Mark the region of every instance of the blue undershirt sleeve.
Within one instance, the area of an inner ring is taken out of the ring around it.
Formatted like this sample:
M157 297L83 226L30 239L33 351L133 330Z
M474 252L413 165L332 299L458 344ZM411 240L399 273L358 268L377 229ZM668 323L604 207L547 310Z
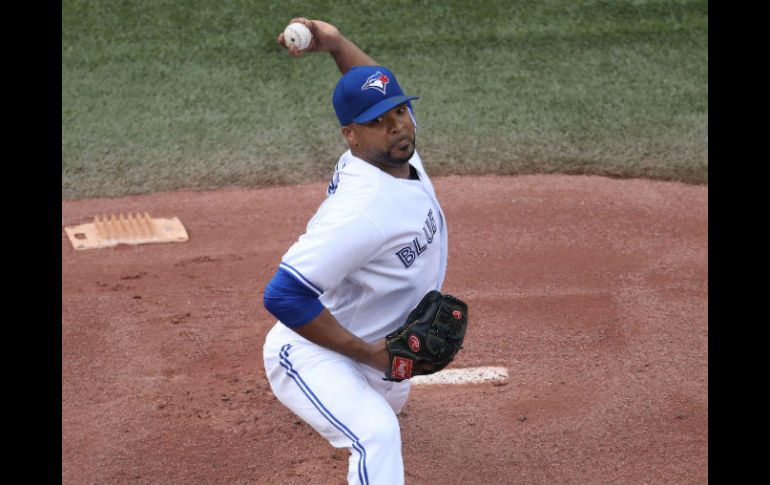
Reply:
M299 327L308 323L318 316L324 308L316 293L283 268L279 268L267 286L264 293L264 306L271 314L288 327Z

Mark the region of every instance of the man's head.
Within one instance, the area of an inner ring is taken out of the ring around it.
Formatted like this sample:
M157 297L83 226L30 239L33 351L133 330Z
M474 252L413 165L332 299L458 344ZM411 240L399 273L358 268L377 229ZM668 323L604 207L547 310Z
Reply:
M392 72L381 66L355 66L343 75L338 82L333 95L333 105L342 129L342 133L355 155L373 163L390 167L402 165L410 159L415 150L415 131L411 114L408 109L410 101L419 97L405 95Z

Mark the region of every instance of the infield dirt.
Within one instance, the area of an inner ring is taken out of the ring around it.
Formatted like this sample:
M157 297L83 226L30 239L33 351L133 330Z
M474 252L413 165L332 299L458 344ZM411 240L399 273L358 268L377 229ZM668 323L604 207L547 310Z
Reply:
M708 478L708 188L677 183L576 176L441 177L434 180L449 226L449 264L444 290L468 301L470 322L464 347L451 367L506 366L511 377L506 385L437 386L414 388L401 418L407 484L456 484L655 483L704 484ZM261 295L282 255L300 233L324 197L326 183L301 186L174 193L62 202L62 227L91 221L96 214L146 211L157 217L179 217L189 232L190 242L75 251L62 229L62 482L66 484L345 484L347 452L333 449L272 396L262 368L262 341L275 320L263 309Z

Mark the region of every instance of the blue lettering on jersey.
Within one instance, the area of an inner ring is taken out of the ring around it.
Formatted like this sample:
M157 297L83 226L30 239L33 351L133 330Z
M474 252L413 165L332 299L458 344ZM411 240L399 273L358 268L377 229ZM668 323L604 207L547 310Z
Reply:
M418 238L416 236L413 241L413 244L418 256L424 252L428 247L427 243L425 246L421 246Z
M405 247L395 253L404 265L407 269L413 263L416 258L415 253L409 247Z
M418 237L415 237L412 242L411 246L404 247L395 253L398 258L399 258L406 268L410 267L414 262L418 256L426 251L434 240L434 236L438 229L434 218L432 210L429 210L422 230L425 237L426 243L422 245Z

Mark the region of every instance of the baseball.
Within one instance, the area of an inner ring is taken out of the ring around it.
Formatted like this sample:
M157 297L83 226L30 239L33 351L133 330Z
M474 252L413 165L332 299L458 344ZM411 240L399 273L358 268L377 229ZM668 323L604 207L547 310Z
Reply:
M294 45L297 49L302 50L306 49L309 45L312 38L312 34L308 28L302 23L295 22L287 26L283 33L284 35L284 41L287 47Z

